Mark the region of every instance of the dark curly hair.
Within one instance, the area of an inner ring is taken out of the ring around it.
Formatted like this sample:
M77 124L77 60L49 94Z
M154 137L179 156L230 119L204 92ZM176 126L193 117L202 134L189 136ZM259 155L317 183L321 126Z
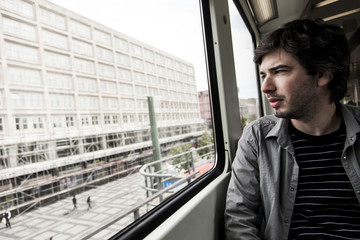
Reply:
M284 25L278 29L264 36L261 40L259 45L255 51L254 62L260 65L262 61L263 56L278 48L280 48L291 54L307 71L308 75L314 75L318 73L327 74L331 79L329 86L331 94L331 100L336 103L342 99L346 93L347 89L347 80L349 76L350 55L346 38L342 29L338 26L325 23L322 19L304 18L295 20Z

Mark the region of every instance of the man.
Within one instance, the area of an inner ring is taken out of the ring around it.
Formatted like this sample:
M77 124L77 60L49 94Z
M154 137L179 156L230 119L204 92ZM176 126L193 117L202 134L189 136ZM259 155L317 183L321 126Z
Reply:
M90 196L88 196L87 201L86 201L88 205L88 209L86 210L88 210L93 207L91 205L92 202Z
M3 218L5 219L5 224L6 228L11 228L10 220L11 216L11 213L7 208L3 214Z
M72 200L74 206L73 210L77 209L77 200L74 194Z
M261 89L274 111L274 116L266 116L247 125L239 142L227 195L225 214L225 224L227 239L265 239L269 240L292 239L360 239L360 158L360 111L357 107L341 105L340 101L346 93L347 79L349 75L349 53L345 36L341 28L327 24L318 19L300 19L289 23L264 37L255 51L254 61L260 66L260 73L263 81Z

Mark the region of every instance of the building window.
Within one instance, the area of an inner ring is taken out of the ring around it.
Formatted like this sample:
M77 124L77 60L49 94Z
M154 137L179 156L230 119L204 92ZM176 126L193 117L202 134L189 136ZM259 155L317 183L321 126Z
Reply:
M98 125L99 124L98 117L99 116L93 116L91 117L92 119L92 125Z
M121 102L121 107L122 109L126 109L131 110L135 108L135 103L134 99L122 99L120 100Z
M158 96L158 89L153 87L149 87L149 91L148 95L151 96Z
M134 72L134 81L137 82L141 83L145 83L145 74L143 73L138 72Z
M118 68L117 70L118 74L118 78L119 80L132 81L131 77L131 73L130 70L121 68Z
M117 93L117 87L115 82L105 81L101 81L100 83L101 91L102 93L106 93L115 94Z
M134 114L129 114L130 119L129 120L130 123L134 123L135 122L135 118Z
M71 20L70 22L70 26L71 32L72 33L79 36L85 37L87 39L91 39L91 28L89 26L76 21Z
M44 57L45 55L45 64L50 67L54 67L64 69L70 69L70 60L69 56L52 52L45 52Z
M97 46L96 48L97 56L99 59L108 61L112 62L113 60L113 54L111 50L107 49Z
M132 63L133 67L140 70L144 70L144 63L141 59L137 58L132 57L134 58L132 58Z
M130 66L130 58L127 54L117 53L116 54L116 62L126 66Z
M22 15L29 18L34 18L33 5L30 3L20 0L2 0L1 5L5 8L20 14L21 15Z
M4 126L3 119L4 118L0 117L0 131L2 132L4 130Z
M91 92L96 92L97 90L97 88L96 79L87 78L83 77L77 77L77 84L78 90L82 91Z
M102 64L98 64L99 71L99 75L106 77L113 78L115 77L115 71L113 66Z
M19 117L15 118L16 131L17 130L24 130L28 129L27 118L25 117Z
M154 63L146 62L145 61L146 70L151 73L156 73L156 67Z
M118 99L116 98L111 98L103 97L102 100L102 107L105 109L118 109Z
M128 52L129 50L129 46L127 41L126 40L115 37L114 40L115 38L114 44L115 42L115 46L116 48L125 52Z
M119 86L120 93L124 95L133 95L133 86L129 84L124 84L120 83Z
M98 109L99 107L98 98L94 96L79 96L80 105L80 109Z
M111 124L111 116L107 115L108 116L104 116L104 123L107 124Z
M89 117L87 116L82 116L81 119L82 126L88 126L89 124Z
M72 77L69 75L57 73L48 73L50 72L46 73L46 77L48 82L48 85L53 88L72 89Z
M16 108L35 108L39 109L43 107L43 97L41 93L29 92L14 92L13 94L12 92L13 106Z
M111 46L111 38L110 34L97 30L94 30L94 37L96 41L102 43L106 45Z
M3 18L3 25L4 33L5 33L33 41L36 41L37 39L35 26L27 24L8 18Z
M145 58L151 60L149 61L153 61L155 60L154 53L152 50L145 48L144 51L144 56Z
M38 64L39 62L39 56L38 49L36 48L26 46L13 43L6 42L5 48L7 57L10 59L14 59L15 60L28 62Z
M165 57L161 54L157 53L156 52L155 57L156 62L162 65L165 65Z
M63 49L68 50L68 44L67 37L63 35L58 34L50 31L44 30L42 30L43 38L45 44Z
M74 118L71 116L66 116L65 120L66 118L66 126L69 127L74 127Z
M40 18L42 22L50 25L60 29L65 30L66 26L65 19L66 18L62 16L53 12L40 8Z
M90 74L94 74L95 72L95 66L94 62L82 59L75 58L74 61L74 67L76 71Z
M56 128L61 128L62 126L62 120L61 116L52 116L53 127Z
M93 56L93 48L91 44L82 41L76 40L74 39L72 42L73 47L73 51L76 53L89 56Z
M9 67L8 70L10 83L16 83L30 85L35 85L40 86L41 84L40 72L38 70L34 70L22 68Z
M118 116L116 115L111 116L113 117L113 124L118 124L119 122Z
M124 124L128 123L128 114L123 114L123 122Z
M163 77L167 77L166 68L162 66L157 66L157 70L158 74L159 75Z
M33 125L33 129L40 129L44 128L44 124L43 117L33 117L32 120Z
M61 109L74 109L74 97L73 95L59 94L50 94L50 105L52 108Z
M147 90L145 86L141 86L137 85L136 87L135 85L136 95L143 96L147 96L148 94L147 95Z
M132 43L130 45L130 49L131 53L133 53L135 55L142 57L142 47L136 44Z

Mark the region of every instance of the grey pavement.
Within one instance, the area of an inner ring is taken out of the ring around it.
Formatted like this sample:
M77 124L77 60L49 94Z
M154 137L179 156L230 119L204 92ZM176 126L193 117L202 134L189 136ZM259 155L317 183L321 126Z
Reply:
M101 186L98 186L88 191L76 195L77 201L77 209L73 210L72 195L65 199L60 200L55 203L42 207L36 209L10 219L12 229L5 228L4 224L0 224L0 240L49 240L51 236L55 240L80 239L84 236L88 235L100 226L110 220L114 219L128 211L141 202L146 198L145 190L140 187L144 181L144 177L137 173L128 176ZM117 222L88 239L100 240L107 239L134 221L134 215L130 214ZM87 196L91 196L92 204L92 208L89 210L86 202ZM145 207L140 210L140 215L144 214L146 211Z

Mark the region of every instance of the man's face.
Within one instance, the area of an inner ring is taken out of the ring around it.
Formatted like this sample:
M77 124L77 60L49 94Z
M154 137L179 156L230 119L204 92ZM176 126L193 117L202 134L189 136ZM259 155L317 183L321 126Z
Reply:
M263 57L260 67L260 73L263 80L261 90L266 96L277 117L295 119L310 119L315 108L314 108L317 95L316 88L317 90L317 81L315 76L311 76L307 74L306 69L299 64L298 61L285 51L281 49L276 49Z

